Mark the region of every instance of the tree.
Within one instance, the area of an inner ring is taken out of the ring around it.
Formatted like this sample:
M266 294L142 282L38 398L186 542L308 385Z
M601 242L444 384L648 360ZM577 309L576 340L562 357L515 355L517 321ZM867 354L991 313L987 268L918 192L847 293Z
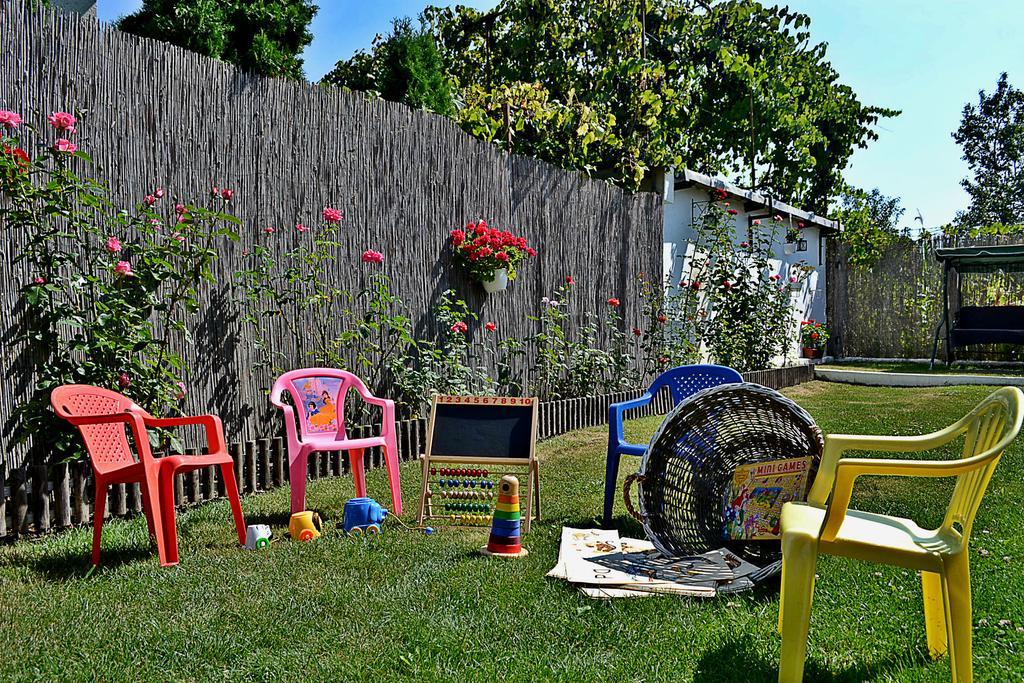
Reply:
M304 78L300 53L313 39L308 27L319 8L308 0L144 0L142 8L135 13L121 18L116 24L119 29L141 36L169 42L204 55L225 61L262 75L300 80Z
M959 226L967 228L998 223L1008 225L1019 223L1024 213L1024 93L1010 85L1005 71L999 78L994 92L988 94L979 90L977 106L965 104L959 129L951 135L963 149L963 156L973 177L961 180L961 184L970 196L970 207L957 215L956 222Z
M905 210L900 204L900 198L885 196L877 187L869 192L855 188L848 188L839 196L839 207L834 216L842 225L842 238L849 246L848 256L850 265L860 267L870 267L878 261L887 249L900 235L898 223Z
M339 61L333 70L324 76L320 83L367 92L375 92L385 99L402 102L416 108L423 108L451 117L456 113L452 97L452 85L446 74L440 53L432 35L423 29L415 30L408 18L394 20L392 33L382 40L375 40L373 56L361 50L348 60Z
M659 168L686 166L706 173L729 173L762 190L823 211L840 182L840 175L854 149L876 138L870 127L879 119L899 112L862 105L825 58L825 46L809 44L809 17L781 8L767 8L752 0L730 0L711 5L693 0L504 0L492 11L428 6L423 16L432 32L461 104L454 118L471 134L568 168L583 170L636 189ZM372 72L385 55L378 46L355 65Z

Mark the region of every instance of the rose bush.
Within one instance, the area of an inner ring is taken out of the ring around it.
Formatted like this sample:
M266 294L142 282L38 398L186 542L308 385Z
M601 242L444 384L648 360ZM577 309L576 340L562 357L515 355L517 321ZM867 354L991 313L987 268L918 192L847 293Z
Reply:
M32 442L39 451L74 458L82 455L80 443L48 407L50 390L67 383L92 384L124 392L148 411L159 414L176 413L188 369L178 349L191 342L192 317L198 309L201 292L215 282L211 267L226 240L238 239L232 226L239 222L218 202L210 208L189 204L178 214L159 204L162 188L127 210L112 203L108 187L79 172L91 166L91 158L66 137L76 134L77 118L66 112L54 112L47 118L54 131L48 132L25 124L19 115L0 111L0 140L6 153L0 156L0 223L5 229L12 272L20 272L26 280L20 291L19 320L15 340L34 373L31 396L17 407L16 439Z

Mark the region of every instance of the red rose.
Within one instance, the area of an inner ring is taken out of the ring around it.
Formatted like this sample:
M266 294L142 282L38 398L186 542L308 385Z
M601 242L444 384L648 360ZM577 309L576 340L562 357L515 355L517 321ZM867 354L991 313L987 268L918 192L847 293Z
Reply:
M620 303L619 299L615 298L610 298L607 300L607 304L613 307L617 307L621 304Z
M529 257L534 257L537 255L537 251L534 249L530 247L526 247L525 250Z
M744 241L740 243L740 247L745 249L749 247L749 243Z
M565 283L571 286L575 284L575 282L574 278L570 275L565 277Z
M737 215L738 211L735 209L731 209L731 207L728 211L729 215Z
M815 340L819 339L819 334L816 332L812 332L810 336L811 336L811 339Z
M473 245L477 247L481 247L487 244L487 238L483 236L479 236L473 240Z
M701 288L701 284L699 281L695 280L691 283L691 288L694 290L698 290Z
M634 327L632 329L632 334L633 332L634 336L639 337L642 335L642 331L638 328Z
M493 322L486 322L484 326L486 330L492 332L496 330L496 324Z
M727 279L722 281L722 286L727 290L732 288L733 284Z
M663 314L659 314L657 317L657 321L660 323L665 323L667 320L667 316Z
M466 333L468 330L468 325L464 322L460 321L453 324L450 328L452 332L461 333Z

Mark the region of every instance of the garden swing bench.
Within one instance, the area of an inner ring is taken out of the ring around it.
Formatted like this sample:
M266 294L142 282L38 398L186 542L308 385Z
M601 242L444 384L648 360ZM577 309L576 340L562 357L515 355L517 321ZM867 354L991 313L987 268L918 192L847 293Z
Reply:
M977 344L1009 344L1024 345L1024 306L1010 305L962 306L961 274L1024 273L1024 245L1002 245L973 247L939 248L935 251L936 259L943 264L943 303L942 316L934 334L933 347L929 368L933 368L937 354L940 332L945 328L945 360L948 367L955 359L955 348Z

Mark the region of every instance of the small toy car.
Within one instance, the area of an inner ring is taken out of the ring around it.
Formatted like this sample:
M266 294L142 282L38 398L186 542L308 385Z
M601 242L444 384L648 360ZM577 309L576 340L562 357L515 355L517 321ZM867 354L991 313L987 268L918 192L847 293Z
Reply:
M349 499L345 504L343 521L342 525L346 533L353 536L368 535L375 535L381 532L381 524L388 514L387 510L381 507L375 500L365 497Z
M269 525L257 524L255 525L248 525L247 530L245 548L251 550L260 549L264 549L269 546L272 535Z
M304 511L302 512L294 513L291 517L289 525L289 533L294 540L303 541L311 541L321 535L321 521L319 516L316 512L310 511Z

